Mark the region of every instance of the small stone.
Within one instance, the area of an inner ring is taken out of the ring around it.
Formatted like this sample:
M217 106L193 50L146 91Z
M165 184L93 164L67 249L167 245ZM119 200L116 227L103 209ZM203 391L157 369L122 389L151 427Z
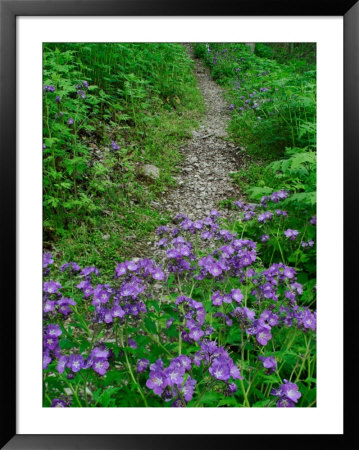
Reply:
M142 174L146 177L151 179L154 180L158 179L160 176L160 170L159 168L155 166L150 164L145 164L147 165L142 166Z

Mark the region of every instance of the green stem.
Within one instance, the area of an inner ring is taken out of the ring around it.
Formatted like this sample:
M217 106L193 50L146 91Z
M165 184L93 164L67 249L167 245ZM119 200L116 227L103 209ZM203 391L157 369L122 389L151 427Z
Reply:
M123 349L129 374L133 381L145 405L145 407L148 407L147 401L141 388L134 376L131 366L131 365L128 358L126 349L124 345L123 334L123 330L121 327L120 334L120 339L121 345Z
M244 380L240 379L240 383L244 398L244 401L243 406L245 406L250 407L250 406L247 395L244 385L243 381Z
M63 379L67 385L70 389L79 407L82 407L82 404L79 398L77 393L73 388L71 384L67 380L63 378Z
M45 398L48 400L50 407L52 403L52 402L50 398L47 393L44 393Z
M304 355L303 361L300 368L299 372L296 378L295 382L296 384L299 380L306 361L309 354L310 349L311 337L310 337L307 344L305 356Z
M198 407L198 405L200 401L206 392L207 392L213 387L214 383L210 384L209 385L206 389L204 389L197 400L193 406L194 407Z
M152 340L164 350L168 355L172 357L172 355L170 351L162 345L160 341L158 340L153 336L150 333L144 325L142 325L144 330L147 334L150 339Z

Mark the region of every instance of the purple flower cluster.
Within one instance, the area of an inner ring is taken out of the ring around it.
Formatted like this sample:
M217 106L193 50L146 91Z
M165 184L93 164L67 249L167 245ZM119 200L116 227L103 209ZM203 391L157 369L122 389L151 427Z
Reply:
M295 240L298 237L299 233L297 230L290 229L286 229L288 230L284 231L285 236L291 240Z
M261 319L254 319L252 325L248 328L246 330L247 334L251 335L255 335L258 343L261 345L265 346L272 337L271 330L271 326L267 323L263 322L265 321Z
M70 399L66 399L56 398L52 400L51 407L68 407L71 405L71 401Z
M281 200L283 200L287 198L289 193L283 190L280 190L271 194L270 198L273 203L277 203Z
M266 211L265 213L261 214L260 213L257 217L258 222L263 223L267 222L268 220L272 220L273 216L273 213L270 211Z
M44 282L43 287L44 296L43 297L43 311L45 315L54 315L58 312L66 316L72 311L69 305L75 306L76 302L71 298L67 298L63 297L59 290L62 287L60 283L52 280Z
M43 333L43 369L46 369L53 359L58 357L61 355L60 350L58 338L61 336L62 332L59 325L55 324L50 324L44 328Z
M196 353L193 358L193 364L199 367L203 363L205 367L208 367L209 372L216 380L225 381L227 384L230 380L243 379L239 369L227 352L223 347L219 347L215 341L203 340L200 345L201 350Z
M89 85L87 81L82 81L81 84L76 84L76 89L80 90L82 87L86 89L86 91L89 87Z
M150 259L137 260L126 261L117 265L115 269L115 278L127 276L131 276L136 275L142 278L150 277L151 279L161 281L165 279L165 274L161 267L157 265Z
M282 263L275 263L267 269L255 274L253 281L255 288L250 294L254 295L260 302L266 299L278 302L279 294L279 287L285 286L286 290L285 297L295 302L296 295L302 293L302 286L298 283L296 283L296 274L295 269Z
M91 368L99 375L104 376L110 366L109 359L112 355L111 356L111 351L106 348L104 344L100 344L93 349L88 357L86 358L79 354L71 354L70 356L64 355L58 355L57 371L61 374L68 368L74 373Z
M81 89L80 88L77 92L78 96L82 98L83 99L87 98L86 97L85 91Z
M185 296L179 296L176 300L177 309L185 322L184 327L190 331L182 331L182 339L189 341L199 341L203 337L205 333L202 329L202 325L204 324L206 312L204 308L202 303Z
M314 242L311 238L308 242L303 241L301 242L301 246L304 248L308 247L312 247L314 246Z
M53 92L51 93L55 92L55 87L52 85L44 85L43 90L44 88L44 92Z
M51 270L47 267L54 263L54 261L51 253L48 252L43 254L43 273L44 275L48 275L50 271Z
M70 268L70 272L72 273L76 273L80 271L80 267L77 263L73 262L63 264L60 268L60 271L64 272L66 269Z
M158 359L155 363L150 365L150 373L146 385L150 389L152 389L155 394L161 396L165 402L172 401L173 407L183 406L187 403L192 400L195 386L197 382L195 379L192 379L188 372L191 368L191 362L190 358L184 355L181 355L171 360L169 367L165 368L162 360Z
M243 271L243 269L251 265L257 259L256 248L256 243L250 240L242 239L233 239L228 245L220 247L220 248L212 254L218 258L217 260L211 255L202 258L198 261L198 265L200 268L200 274L195 278L199 279L203 279L207 276L211 277L218 278L223 274L233 275L237 275Z
M223 303L231 304L233 300L237 303L240 304L243 298L243 295L240 289L232 289L230 293L228 294L221 294L220 291L216 291L212 296L212 304L215 306L219 306Z
M312 312L308 307L300 308L295 303L293 306L287 307L283 305L279 308L280 318L280 323L287 327L295 325L304 332L308 332L309 330L316 331L316 312Z
M284 379L284 383L277 389L273 389L270 394L272 395L280 397L279 401L277 403L276 407L294 407L298 400L301 396L298 386L296 384Z
M168 289L169 299L173 297L173 283L181 283L181 293L192 285L190 296L181 295L164 307L163 326L158 329L158 336L168 335L169 339L179 332L182 342L181 350L197 347L197 352L188 356L182 355L171 360L166 368L161 359L152 365L147 358L137 359L137 374L143 374L150 368L146 386L174 406L185 406L192 400L198 371L207 376L208 385L225 395L233 395L237 389L235 380L243 378L238 367L224 346L220 346L212 336L218 326L222 328L220 342L224 342L225 331L232 333L231 350L238 345L234 341L238 331L250 342L256 341L255 351L262 353L258 358L262 363L265 373L270 375L278 369L274 355L263 356L263 350L279 327L296 327L305 332L316 331L316 313L297 305L297 297L303 294L303 287L297 280L297 270L282 263L275 263L265 270L257 254L257 245L253 240L238 238L238 234L222 227L219 212L213 209L208 217L195 221L180 213L174 221L176 228L164 226L158 227L159 247L164 248L165 262L162 267L150 259L137 258L119 263L115 269L114 282L109 284L95 280L100 274L96 267L91 266L81 269L77 263L71 262L62 265L59 271L78 277L77 288L82 291L84 302L80 305L94 310L93 322L121 326L126 322L138 328L147 313L146 301L150 298L148 320L157 307L154 293L162 287ZM57 358L57 370L62 375L67 368L67 377L75 377L76 373L90 368L100 376L104 376L109 369L112 352L101 343L96 343L90 354L60 354L59 338L64 328L50 323L44 332L44 369ZM235 201L244 222L256 218L251 225L266 230L268 221L278 221L280 216L287 216L287 212L278 209L273 212L265 209L270 201L276 203L287 197L286 191L278 191L269 196L262 197L260 204L245 204L240 201ZM76 304L73 299L63 297L61 284L53 279L44 282L44 314L50 319L57 311L66 316ZM280 397L276 406L284 407L293 406L301 395L296 385L284 379L284 384L271 393ZM51 253L44 253L43 266L46 270L54 262ZM297 238L300 232L288 228L284 234L291 240ZM127 335L126 346L136 349L138 344ZM197 297L199 287L206 288L205 296ZM269 234L263 234L260 238L261 242L269 241ZM206 315L207 305L211 314L210 320ZM311 239L306 246L315 244ZM261 246L266 253L268 246Z
M263 356L259 356L258 358L261 362L262 360L263 367L266 369L266 373L269 374L273 373L276 371L277 367L277 362L272 354L271 356L267 357Z
M143 300L150 295L145 289L155 281L163 281L165 278L165 274L161 267L157 265L150 259L135 260L126 261L117 265L115 269L115 279L121 279L121 283L117 288L112 287L108 284L102 284L92 285L90 277L93 273L98 274L97 268L89 267L82 270L81 274L86 278L76 286L83 291L84 298L92 298L91 304L95 307L95 313L94 322L111 324L116 318L121 319L126 316L137 316L141 313L146 313L147 309Z

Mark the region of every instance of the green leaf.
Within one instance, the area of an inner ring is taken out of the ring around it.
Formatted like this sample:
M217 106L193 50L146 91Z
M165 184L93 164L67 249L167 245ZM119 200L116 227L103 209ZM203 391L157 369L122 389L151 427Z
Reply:
M148 331L153 335L157 334L157 332L156 325L154 321L148 318L145 318L144 323L145 321L145 325Z
M258 401L251 405L253 407L267 407L271 402L271 400L269 399L265 400Z
M68 349L73 348L79 346L76 343L68 339L64 338L63 338L59 340L59 344L61 349Z
M117 387L110 387L101 393L98 397L96 401L103 407L108 407L112 396L113 395L118 392L121 388Z

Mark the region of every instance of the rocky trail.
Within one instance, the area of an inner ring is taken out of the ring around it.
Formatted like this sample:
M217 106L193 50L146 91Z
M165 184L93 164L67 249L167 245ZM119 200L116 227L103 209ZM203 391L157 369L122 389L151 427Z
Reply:
M179 214L185 214L192 220L205 218L213 209L218 207L220 202L229 198L239 199L240 195L239 190L231 180L228 174L237 171L241 165L241 152L245 149L240 149L234 144L226 140L227 136L226 130L229 119L227 102L225 101L223 89L212 79L208 68L204 66L202 60L195 58L192 48L185 44L188 51L195 64L194 72L197 79L197 85L203 96L205 104L206 112L200 123L199 129L194 131L187 145L183 146L180 150L184 157L177 176L177 186L170 191L158 202L153 202L153 206L158 208L174 217ZM230 215L229 210L222 215ZM152 255L156 248L152 247Z

